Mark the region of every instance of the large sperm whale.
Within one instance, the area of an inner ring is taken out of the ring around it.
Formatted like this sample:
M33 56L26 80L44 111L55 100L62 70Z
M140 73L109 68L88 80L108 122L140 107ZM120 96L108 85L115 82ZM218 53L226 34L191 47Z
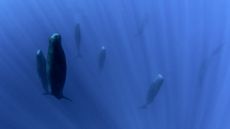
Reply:
M41 81L44 91L45 91L44 94L48 94L49 93L48 84L47 76L46 71L46 60L44 55L42 51L40 49L38 50L37 51L36 55L37 69L38 75Z
M51 87L51 94L57 98L58 99L62 99L62 98L70 100L64 96L63 95L63 91L66 79L66 75L67 69L66 59L64 51L62 47L61 40L61 35L57 33L52 34L49 39L49 44L47 58L47 67L46 67L49 84Z
M146 98L146 103L142 106L140 107L143 109L147 108L149 105L150 104L153 102L161 87L164 81L164 79L162 75L160 74L158 74L157 77L156 77L148 90L148 92Z

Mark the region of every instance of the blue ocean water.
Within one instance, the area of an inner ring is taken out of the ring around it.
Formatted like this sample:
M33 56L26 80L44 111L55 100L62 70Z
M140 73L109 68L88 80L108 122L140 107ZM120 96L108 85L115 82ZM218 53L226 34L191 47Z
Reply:
M229 44L230 24L230 1L224 0L106 0L0 0L0 125L0 129L230 129L230 115L229 60L230 48ZM52 96L43 95L42 85L36 70L36 52L39 48L47 54L49 36L56 32L62 34L62 44L67 60L67 77L63 93L73 101L59 100ZM146 97L149 88L158 74L163 74L164 82L156 96L146 109L139 109L146 101ZM106 56L102 67L98 67L102 46L106 47ZM80 45L76 41L76 24L80 24Z

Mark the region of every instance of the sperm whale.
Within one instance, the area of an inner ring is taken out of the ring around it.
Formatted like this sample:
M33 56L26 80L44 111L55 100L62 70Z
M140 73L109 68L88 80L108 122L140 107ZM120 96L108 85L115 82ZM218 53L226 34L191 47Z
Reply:
M42 51L40 49L38 50L37 51L36 56L37 66L37 70L40 80L41 80L44 91L44 94L48 94L49 93L48 84L47 76L46 71L46 60L44 55Z
M66 79L67 65L66 60L65 53L62 47L61 40L61 35L57 33L52 34L49 39L49 44L47 58L47 73L49 84L51 87L51 94L57 98L57 99L61 99L63 98L69 100L70 100L63 95L63 91Z
M104 67L105 59L106 61L107 51L105 46L102 46L99 54L99 63L98 61L99 65L99 68L102 69Z
M143 109L147 108L149 105L150 104L153 102L159 91L164 81L164 77L160 74L157 75L157 76L153 81L151 85L148 90L148 92L146 98L146 103L142 106L140 107Z

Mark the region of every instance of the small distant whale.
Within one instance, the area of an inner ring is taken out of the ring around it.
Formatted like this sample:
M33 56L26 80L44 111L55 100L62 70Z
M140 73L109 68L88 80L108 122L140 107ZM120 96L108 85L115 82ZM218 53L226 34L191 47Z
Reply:
M106 59L107 51L105 46L102 46L99 54L99 67L101 70L104 66L104 65Z
M151 104L154 100L154 99L158 93L164 81L164 79L162 75L160 74L158 74L156 78L155 78L148 91L146 99L146 103L142 106L140 107L143 109L147 108L149 104Z
M212 70L211 66L212 67L217 61L218 63L218 59L220 59L221 55L222 53L223 55L223 49L225 48L225 44L221 43L223 44L217 44L219 45L215 48L214 49L209 55L203 56L203 59L200 65L198 77L198 81L199 85L203 85L204 81L205 81L205 77L206 77L209 70Z
M78 22L75 27L75 37L77 49L77 57L81 57L80 49L81 47L81 38L80 25Z
M48 94L49 93L48 84L47 76L46 71L46 60L44 55L42 51L40 50L41 49L37 50L36 56L37 66L37 70L40 80L41 80L44 91L45 91L44 94Z
M46 67L49 84L51 87L51 94L57 98L57 99L61 99L63 98L69 100L71 100L63 96L63 91L66 78L67 67L65 54L61 43L61 35L57 33L52 34L49 39L49 44L47 58L47 67Z

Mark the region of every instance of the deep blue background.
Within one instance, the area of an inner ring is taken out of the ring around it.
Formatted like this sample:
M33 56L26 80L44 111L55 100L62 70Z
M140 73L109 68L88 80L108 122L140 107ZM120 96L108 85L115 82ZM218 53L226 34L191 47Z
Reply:
M230 129L230 73L229 69L230 51L229 41L230 33L230 1L224 0L0 0L0 7L0 129ZM44 96L42 86L37 74L35 57L37 49L42 49L46 54L48 45L48 37L55 32L59 32L63 38L63 46L67 57L68 71L64 94L73 100L73 103L65 100L60 101L51 96ZM152 104L145 110L137 108L145 103L146 93L154 78L159 73L164 75L165 81L160 91ZM81 57L77 56L77 47L75 39L74 28L78 22L81 26L82 41L80 51ZM107 47L107 56L104 69L100 70L98 66L98 56L102 45Z

